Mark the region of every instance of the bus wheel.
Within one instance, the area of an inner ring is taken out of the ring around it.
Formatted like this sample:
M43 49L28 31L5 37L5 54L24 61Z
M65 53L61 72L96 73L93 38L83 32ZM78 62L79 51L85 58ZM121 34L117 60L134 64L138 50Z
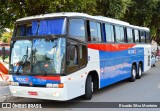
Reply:
M132 65L131 73L131 77L128 79L132 82L133 82L137 79L136 78L137 73L135 65Z
M91 100L92 96L93 88L92 76L90 75L89 75L86 80L85 88L85 92L84 99L87 100Z
M136 76L137 79L140 79L142 75L142 65L140 63L138 66L138 72Z

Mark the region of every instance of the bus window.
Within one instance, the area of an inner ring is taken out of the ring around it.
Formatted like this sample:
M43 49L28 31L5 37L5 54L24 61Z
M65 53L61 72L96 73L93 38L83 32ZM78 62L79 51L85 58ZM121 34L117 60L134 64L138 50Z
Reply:
M139 43L139 31L138 30L134 30L135 40L136 43Z
M150 33L148 32L146 32L146 42L149 43L151 42L150 37Z
M79 48L79 63L80 67L82 67L86 65L87 61L87 47L85 45L81 45L80 43Z
M101 37L102 39L101 34L101 27L100 23L98 23L90 21L89 23L90 31L91 42L100 42L102 41Z
M125 38L124 40L125 37L124 32L124 27L120 27L121 38L121 42L125 42Z
M78 68L78 47L77 43L69 43L69 45L67 47L67 72L70 73L76 71Z
M78 43L73 41L69 41L67 47L67 72L70 73L71 73L78 70L78 68L80 68L86 66L87 62L87 47L85 45L81 44L78 45Z
M68 58L67 61L68 59L67 64L69 66L77 65L78 63L78 57L77 52L78 54L77 49L77 45L70 45L72 46L68 47L68 53L69 51L68 56Z
M71 19L70 22L69 31L69 35L74 38L77 39L84 41L85 41L85 31L84 20L82 19Z
M20 25L22 26L17 26L16 32L16 36L25 36L26 34L26 25Z
M105 44L106 40L105 27L105 23L102 23L101 28L102 36L102 40Z
M116 40L116 42L124 42L124 28L119 26L115 26Z
M28 37L30 35L32 35L32 26L28 26L26 27L27 29L27 33Z
M133 36L132 29L131 28L127 28L127 37L128 43L133 43Z
M145 35L145 31L140 31L141 43L145 43L146 40Z
M105 28L106 36L106 41L109 42L114 42L114 38L113 25L107 24L105 24Z

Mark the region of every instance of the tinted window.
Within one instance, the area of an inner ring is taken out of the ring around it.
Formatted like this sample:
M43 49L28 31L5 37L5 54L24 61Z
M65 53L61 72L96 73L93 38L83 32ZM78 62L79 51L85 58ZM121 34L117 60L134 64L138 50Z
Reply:
M124 36L125 38L124 31L124 27L120 27L121 38L121 42L124 42Z
M105 24L105 28L106 36L106 41L109 42L114 42L114 36L113 29L113 25L107 24Z
M88 58L87 55L87 49L86 45L80 44L77 42L73 41L69 41L67 44L67 72L70 73L71 73L78 70L80 68L86 66Z
M101 42L101 30L100 23L92 22L90 22L89 27L90 27L90 31L91 41L94 42Z
M84 20L80 19L71 19L70 22L69 32L70 36L75 38L81 40L85 41L85 31Z
M102 41L105 42L106 42L106 38L105 29L105 24L103 22L102 27Z
M66 19L64 18L57 18L53 19L46 19L46 20L44 19L39 21L35 21L37 20L30 22L32 23L28 23L23 25L18 25L17 28L16 32L16 36L25 36L40 35L56 35L65 34L66 32L66 21L65 23Z
M131 28L127 28L127 36L128 42L129 42L133 43L133 38L132 29Z
M27 29L27 35L32 35L32 26L28 26Z
M25 36L26 34L26 25L20 25L22 26L17 26L16 32L16 36Z
M100 39L102 39L101 32L101 24L99 23L97 23L97 28L99 41L103 41Z
M115 26L116 40L116 42L124 42L124 28L119 26Z
M145 43L145 31L140 31L141 43Z
M80 67L85 66L87 62L87 47L84 45L79 45L79 63Z
M138 43L139 41L139 31L138 30L134 30L135 38L135 42Z
M78 45L72 44L68 47L67 48L68 53L67 62L68 67L69 66L78 65L78 55L77 46Z
M76 71L78 68L78 61L79 63L78 58L78 44L75 42L69 42L67 45L67 72L70 73Z
M150 33L148 32L146 32L146 39L147 43L150 43Z

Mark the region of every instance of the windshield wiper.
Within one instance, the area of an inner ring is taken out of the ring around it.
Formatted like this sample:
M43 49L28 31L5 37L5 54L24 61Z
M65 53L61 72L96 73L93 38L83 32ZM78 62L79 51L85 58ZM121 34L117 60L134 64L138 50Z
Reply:
M23 55L22 59L19 64L18 68L16 72L17 76L19 73L19 71L22 65L27 61L28 55L28 47L27 45L26 55Z

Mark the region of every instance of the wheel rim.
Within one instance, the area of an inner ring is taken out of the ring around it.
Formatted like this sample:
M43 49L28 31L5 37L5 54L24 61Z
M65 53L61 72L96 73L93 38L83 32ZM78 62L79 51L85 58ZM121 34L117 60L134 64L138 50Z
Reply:
M133 78L137 77L136 76L136 71L137 70L133 69L132 74Z

